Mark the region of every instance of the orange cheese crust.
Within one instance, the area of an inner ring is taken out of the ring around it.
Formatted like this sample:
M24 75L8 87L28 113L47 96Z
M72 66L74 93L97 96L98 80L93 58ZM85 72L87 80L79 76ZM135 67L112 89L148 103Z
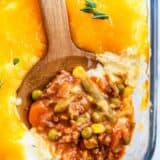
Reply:
M36 61L41 57L44 52L45 48L45 37L43 32L42 21L39 7L38 0L7 0L3 1L0 1L0 80L2 84L0 90L0 140L1 138L0 147L0 160L24 160L23 146L19 142L25 130L23 126L17 116L16 109L15 99L16 95L16 91L20 84L23 78L27 72ZM19 58L20 62L15 67L13 64L13 58Z
M146 10L147 5L146 1L142 0L119 0L121 1L113 0L108 1L104 0L92 0L92 2L96 2L97 5L96 10L100 11L109 15L109 20L96 20L92 19L92 14L84 13L79 10L85 7L85 0L66 0L67 4L68 12L70 23L72 38L76 45L81 48L98 53L102 53L106 51L109 51L121 54L128 48L136 48L136 52L141 53L146 52L148 46L147 19L147 8Z

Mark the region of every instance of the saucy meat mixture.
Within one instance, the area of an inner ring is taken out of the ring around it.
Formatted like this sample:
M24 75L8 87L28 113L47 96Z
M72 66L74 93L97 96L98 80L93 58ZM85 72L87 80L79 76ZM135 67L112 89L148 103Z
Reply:
M74 69L72 74L62 70L47 86L44 91L38 90L34 90L32 93L32 97L34 101L31 106L29 114L29 121L34 129L46 139L50 142L52 146L55 146L55 151L56 155L61 155L60 160L117 160L121 158L124 152L125 146L129 144L131 139L132 133L134 127L133 108L131 98L132 88L124 84L123 77L120 83L112 83L107 74L102 78L94 76L89 76L87 72L80 66Z

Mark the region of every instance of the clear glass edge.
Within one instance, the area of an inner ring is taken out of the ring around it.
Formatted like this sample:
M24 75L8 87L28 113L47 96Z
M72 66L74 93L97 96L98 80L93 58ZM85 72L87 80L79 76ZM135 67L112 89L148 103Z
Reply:
M149 137L149 141L146 153L143 159L144 160L151 160L153 156L155 150L157 133L157 119L158 95L158 86L157 88L158 80L158 0L151 0L149 1L150 5L150 36L151 48L151 52L150 71L150 99L152 106L151 104L150 111L150 116Z

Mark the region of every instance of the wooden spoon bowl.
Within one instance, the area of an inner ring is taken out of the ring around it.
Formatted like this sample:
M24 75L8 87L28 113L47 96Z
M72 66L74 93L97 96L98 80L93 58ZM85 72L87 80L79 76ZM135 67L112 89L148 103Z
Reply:
M48 42L48 48L47 53L31 70L27 75L24 80L17 92L18 97L22 98L22 104L17 107L21 120L25 123L27 127L29 127L28 116L29 107L31 103L31 92L35 89L39 88L40 89L44 87L56 74L58 71L63 70L71 71L76 65L81 65L87 69L96 66L96 61L95 54L84 51L77 48L73 43L71 39L70 33L67 13L66 9L65 0L40 0L44 18L45 22L45 26Z

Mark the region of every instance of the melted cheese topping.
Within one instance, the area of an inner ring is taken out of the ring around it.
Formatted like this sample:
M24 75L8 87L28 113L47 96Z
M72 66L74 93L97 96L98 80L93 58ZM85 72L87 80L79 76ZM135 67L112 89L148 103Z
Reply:
M148 45L147 25L147 19L146 0L118 0L120 1L114 0L92 0L92 2L96 2L97 6L96 10L108 14L111 18L108 20L95 20L91 18L92 14L85 13L79 10L85 7L85 0L66 0L67 4L68 11L70 23L72 38L77 46L84 49L95 52L99 53L103 52L108 51L121 54L125 50L129 48L134 48L136 54L139 53L146 53Z
M45 40L43 32L42 21L40 15L39 9L38 0L1 0L0 3L0 80L2 84L0 91L0 137L1 141L0 146L0 160L19 160L23 159L23 148L19 141L24 133L25 129L18 118L16 110L16 91L25 75L27 72L39 58L42 54L45 48ZM20 62L14 66L13 61L14 58L19 58Z

